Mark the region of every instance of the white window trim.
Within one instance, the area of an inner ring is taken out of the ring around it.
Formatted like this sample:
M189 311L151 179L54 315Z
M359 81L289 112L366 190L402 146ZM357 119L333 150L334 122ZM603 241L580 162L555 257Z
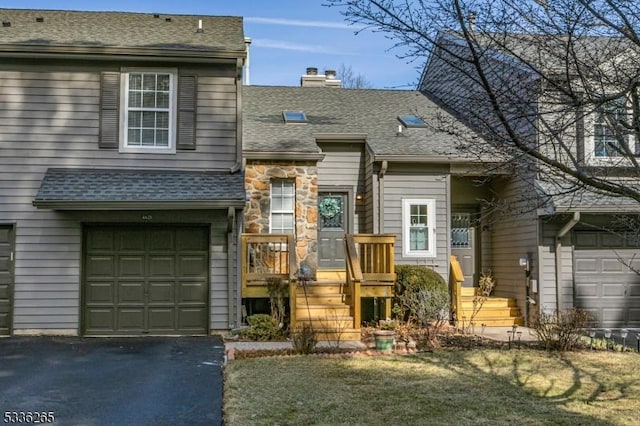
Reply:
M274 235L273 224L273 213L284 214L292 214L293 220L293 227L292 232L295 237L296 233L296 189L294 180L282 179L278 179L270 181L270 198L269 221L269 233ZM293 208L290 210L277 210L273 209L273 201L272 203L273 195L273 183L276 182L284 182L282 181L291 183L293 190ZM276 233L282 233L280 230Z
M587 133L585 136L584 149L586 164L597 166L632 166L631 162L628 158L621 156L596 156L595 147L595 135L596 117L599 112L595 111L590 112L586 118L584 128ZM633 135L628 135L628 141L629 147L632 153L636 152L638 142ZM628 112L631 113L629 105L627 105Z
M176 154L177 127L177 103L178 77L176 68L121 68L120 109L119 151L125 153L145 153ZM128 131L128 99L129 73L146 73L164 73L170 75L170 99L169 136L169 142L167 147L131 146L127 146Z
M436 257L436 244L435 211L436 203L435 199L402 199L402 235L403 257L432 258ZM411 250L409 242L410 230L410 225L411 205L427 205L428 248L428 250Z

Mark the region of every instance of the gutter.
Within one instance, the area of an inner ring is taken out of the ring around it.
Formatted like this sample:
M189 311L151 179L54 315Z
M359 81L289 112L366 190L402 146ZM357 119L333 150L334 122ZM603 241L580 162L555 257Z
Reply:
M250 160L288 160L311 161L320 161L325 158L325 154L320 152L285 152L263 151L244 151L243 154L245 159Z
M580 220L581 213L578 211L573 213L573 217L562 227L555 237L555 260L556 290L556 310L560 312L563 301L561 290L561 280L562 268L561 259L562 261L561 250L562 245L561 240Z
M56 200L33 200L32 205L40 209L96 211L101 210L195 210L229 208L228 207L244 208L246 202L243 200L231 199L233 200L188 200L166 201L85 201L70 200L68 201Z

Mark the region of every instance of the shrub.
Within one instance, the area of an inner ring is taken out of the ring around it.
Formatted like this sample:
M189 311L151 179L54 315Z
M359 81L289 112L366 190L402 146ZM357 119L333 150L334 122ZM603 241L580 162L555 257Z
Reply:
M300 354L309 354L314 352L317 344L317 339L316 334L311 325L307 323L303 323L302 327L294 329L291 335L294 351L295 353Z
M589 313L583 310L573 308L549 314L542 312L532 321L532 326L541 345L547 350L569 351L573 349L579 344L583 330L591 320Z
M289 283L279 277L268 277L266 281L267 283L267 290L269 297L271 314L278 325L284 324L286 317L286 298L289 297Z
M394 287L394 313L402 320L422 326L426 326L435 321L440 322L444 320L446 311L449 304L449 293L445 280L436 272L424 266L408 265L396 265L396 281Z
M267 314L257 314L247 317L247 321L250 327L241 331L240 336L253 340L262 341L266 341L281 338L283 337L281 328L275 318Z

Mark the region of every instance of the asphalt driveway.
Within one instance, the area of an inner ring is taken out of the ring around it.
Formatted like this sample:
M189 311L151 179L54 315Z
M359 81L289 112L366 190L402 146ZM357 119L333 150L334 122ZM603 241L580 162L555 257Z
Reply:
M224 352L223 343L217 337L187 337L165 338L156 337L132 338L85 338L13 337L0 340L0 417L0 424L24 413L53 413L56 425L220 425L222 421L222 367ZM24 418L14 424L27 423Z

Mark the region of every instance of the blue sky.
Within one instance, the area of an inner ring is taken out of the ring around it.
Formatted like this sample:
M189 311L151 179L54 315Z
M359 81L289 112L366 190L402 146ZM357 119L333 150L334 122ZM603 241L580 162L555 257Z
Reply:
M226 15L242 16L245 20L245 35L252 38L251 57L251 85L276 85L295 86L307 67L317 67L321 73L325 69L339 69L341 64L349 65L356 74L362 74L376 88L390 88L413 89L419 76L418 65L396 57L398 52L389 49L393 46L393 42L380 33L376 33L366 30L355 36L355 28L347 24L340 13L339 9L322 6L323 0L111 0L79 1L75 0L2 0L1 8L85 10L102 10L185 14Z

